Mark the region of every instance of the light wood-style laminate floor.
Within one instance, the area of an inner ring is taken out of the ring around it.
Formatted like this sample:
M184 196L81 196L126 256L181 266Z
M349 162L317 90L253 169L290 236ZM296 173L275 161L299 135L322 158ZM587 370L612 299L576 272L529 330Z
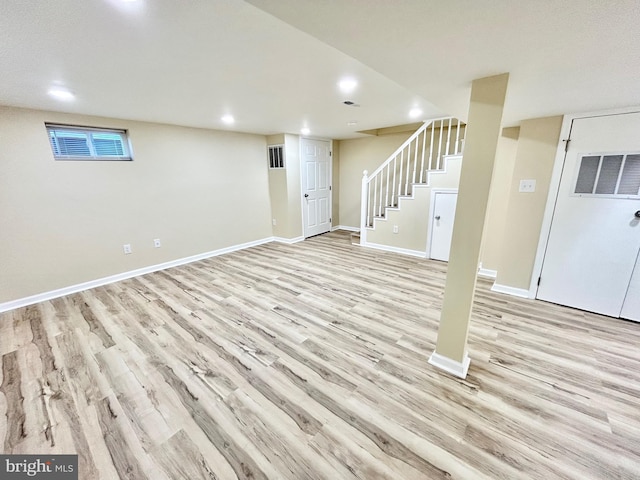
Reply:
M273 243L109 285L0 315L0 447L3 453L79 453L81 479L440 479L640 479L640 324L489 292L489 282L480 281L468 346L472 362L467 380L456 379L433 368L426 362L434 347L445 276L446 264L353 247L346 232L334 232L293 245Z

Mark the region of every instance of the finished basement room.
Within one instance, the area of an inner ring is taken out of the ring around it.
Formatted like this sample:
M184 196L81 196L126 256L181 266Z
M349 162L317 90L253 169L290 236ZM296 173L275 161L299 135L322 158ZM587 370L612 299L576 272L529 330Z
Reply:
M131 480L261 479L396 480L443 479L640 479L640 94L640 10L636 1L567 0L563 2L434 1L194 0L67 0L56 2L3 0L0 11L0 479Z

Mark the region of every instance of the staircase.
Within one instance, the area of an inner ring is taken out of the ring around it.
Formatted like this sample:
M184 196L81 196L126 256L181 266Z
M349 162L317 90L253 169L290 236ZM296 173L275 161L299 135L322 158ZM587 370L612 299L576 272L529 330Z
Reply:
M367 231L375 228L375 220L386 218L388 208L398 209L401 198L411 198L416 186L430 186L431 174L445 172L446 156L461 155L463 146L466 125L459 120L451 117L428 120L413 134L384 162L370 175L365 169L362 179L360 245L367 245Z

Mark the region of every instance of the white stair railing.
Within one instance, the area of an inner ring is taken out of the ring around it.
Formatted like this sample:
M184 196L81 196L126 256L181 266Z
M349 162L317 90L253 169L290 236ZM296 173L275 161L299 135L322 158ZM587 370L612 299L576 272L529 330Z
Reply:
M363 172L361 198L361 227L360 232L362 244L366 243L366 229L373 226L375 217L384 218L387 208L398 206L399 197L411 195L413 184L425 184L428 180L428 171L435 171L444 169L443 156L461 154L464 139L465 125L457 119L449 117L430 120L426 122L414 133L370 175L366 170Z

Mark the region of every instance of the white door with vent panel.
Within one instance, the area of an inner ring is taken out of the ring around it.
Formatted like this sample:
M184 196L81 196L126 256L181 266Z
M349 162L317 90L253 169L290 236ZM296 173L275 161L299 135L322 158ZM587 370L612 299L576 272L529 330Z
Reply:
M432 196L432 214L431 218L429 258L444 261L448 261L449 257L458 195L457 191L448 191L446 192L435 192Z
M303 226L305 238L330 231L331 227L331 168L330 145L329 141L306 139L301 139L301 158Z
M640 248L640 134L640 112L615 115L575 119L572 124L570 142L566 155L536 298L611 316L640 320L640 273L638 263Z

